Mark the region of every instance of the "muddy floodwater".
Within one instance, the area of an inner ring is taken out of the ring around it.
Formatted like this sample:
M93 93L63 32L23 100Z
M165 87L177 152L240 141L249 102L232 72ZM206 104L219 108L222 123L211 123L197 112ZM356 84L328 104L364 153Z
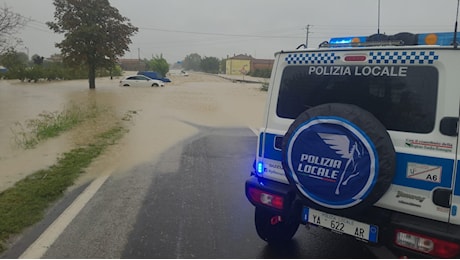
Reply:
M260 128L266 101L266 92L260 91L261 84L243 83L235 83L217 76L191 72L189 77L171 76L173 83L167 83L164 88L119 87L119 78L97 78L95 90L89 90L87 80L24 83L14 80L0 80L0 192L12 186L19 180L36 171L53 165L61 154L69 151L86 141L97 130L119 119L130 131L116 144L109 147L107 151L93 162L81 179L86 180L102 174L111 174L124 171L137 164L148 161L153 161L164 151L178 142L198 132L197 126L226 127L248 127L256 131ZM39 118L39 113L61 111L72 105L85 106L89 104L104 108L108 111L105 117L90 121L57 137L42 142L32 149L24 149L18 145L19 131L25 127L27 120ZM122 120L128 115L131 120Z

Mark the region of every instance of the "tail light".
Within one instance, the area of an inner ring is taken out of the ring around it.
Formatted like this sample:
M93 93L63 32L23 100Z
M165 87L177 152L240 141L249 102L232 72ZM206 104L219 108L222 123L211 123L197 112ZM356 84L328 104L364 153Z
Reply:
M459 254L460 250L460 245L456 243L428 236L419 234L412 232L404 230L397 229L395 232L395 244L401 247L407 248L421 253L428 254L432 256L443 258L452 258Z
M249 195L252 201L258 204L260 204L272 207L278 209L283 209L284 204L284 200L283 197L278 195L266 192L262 190L257 189L251 186L248 190Z

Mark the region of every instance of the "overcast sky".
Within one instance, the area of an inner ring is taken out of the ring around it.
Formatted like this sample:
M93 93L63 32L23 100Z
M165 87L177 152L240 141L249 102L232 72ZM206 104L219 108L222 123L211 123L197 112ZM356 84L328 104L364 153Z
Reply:
M236 54L248 54L260 59L271 59L276 51L295 48L306 41L307 25L309 26L308 46L313 47L333 36L362 35L370 35L377 32L378 22L378 0L162 0L109 0L111 5L118 9L121 14L129 19L133 25L139 28L139 32L132 38L132 43L124 58L150 58L154 55L162 55L170 64L183 59L187 54L196 53L202 56L222 58ZM453 31L458 0L380 0L380 33L392 34L400 32L437 32ZM7 7L31 20L20 32L18 36L24 42L23 46L18 47L18 51L29 52L30 56L37 54L47 57L60 51L53 46L62 40L62 35L54 34L46 25L46 21L54 21L54 6L52 0L0 0Z

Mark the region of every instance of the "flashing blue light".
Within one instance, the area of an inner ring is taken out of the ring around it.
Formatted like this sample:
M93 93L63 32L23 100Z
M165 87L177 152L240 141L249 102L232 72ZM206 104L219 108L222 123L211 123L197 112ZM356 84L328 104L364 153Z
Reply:
M329 43L332 44L342 44L359 43L357 42L361 43L366 42L366 37L364 36L356 36L352 37L335 37L330 39Z
M258 162L257 165L257 172L258 174L262 174L264 170L263 164L262 162Z

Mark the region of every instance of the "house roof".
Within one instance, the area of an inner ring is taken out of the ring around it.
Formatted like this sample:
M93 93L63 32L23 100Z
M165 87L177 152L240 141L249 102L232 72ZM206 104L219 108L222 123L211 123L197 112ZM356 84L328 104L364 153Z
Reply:
M239 55L234 56L227 59L243 60L253 60L254 58L250 55L243 54L239 54Z

